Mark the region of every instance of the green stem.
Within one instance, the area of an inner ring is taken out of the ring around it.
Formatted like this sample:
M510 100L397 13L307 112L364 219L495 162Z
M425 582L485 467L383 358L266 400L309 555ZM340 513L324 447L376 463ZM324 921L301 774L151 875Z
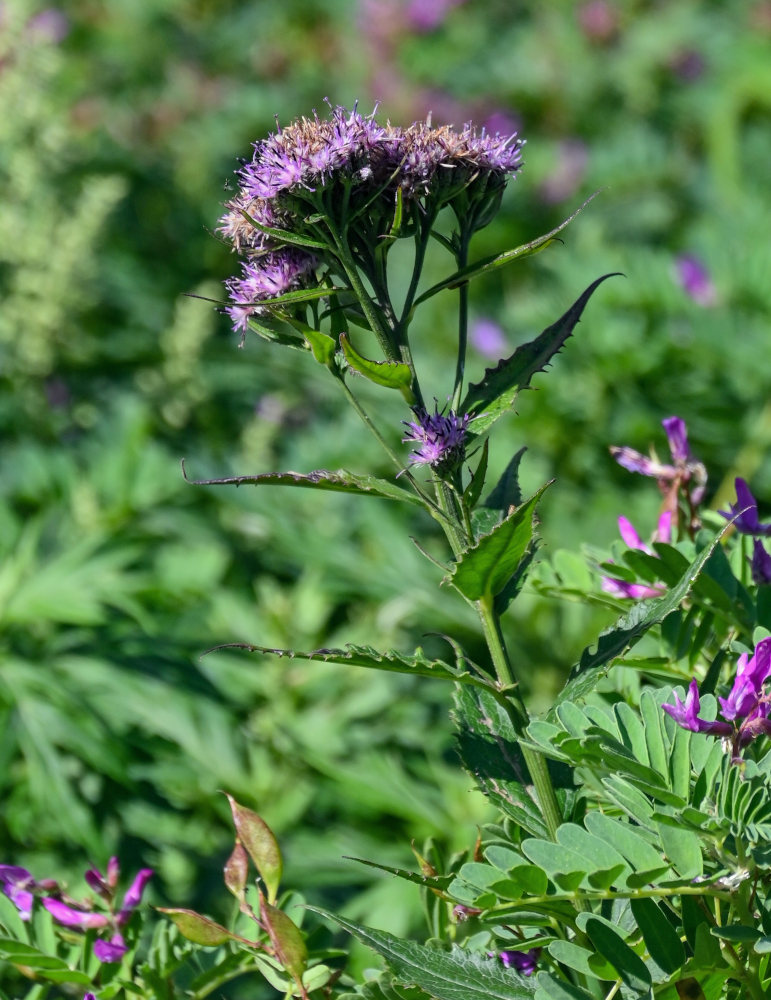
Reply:
M529 721L529 716L510 662L500 626L500 619L495 611L492 597L484 597L475 603L499 684L506 689L506 698L511 710L512 721L518 737L522 737ZM522 754L532 780L538 802L541 808L551 839L556 841L556 833L562 821L562 816L548 769L547 761L544 756L521 744Z
M456 413L461 403L467 348L468 316L468 282L463 282L459 288L458 337L458 347L455 377L451 407ZM467 265L470 240L470 234L464 227L459 236L460 241L457 259L458 271Z

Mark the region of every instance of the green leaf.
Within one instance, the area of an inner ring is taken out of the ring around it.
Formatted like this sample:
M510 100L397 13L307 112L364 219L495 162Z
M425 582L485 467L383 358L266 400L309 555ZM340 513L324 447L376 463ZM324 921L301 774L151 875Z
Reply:
M316 361L333 371L335 367L336 339L322 332L314 329L301 321L289 320L292 326L299 330L303 335Z
M234 935L223 926L208 918L189 909L157 907L158 911L169 916L184 937L196 944L207 947L219 946L232 939Z
M397 486L389 481L370 476L361 476L346 470L329 471L317 470L305 474L293 472L271 473L203 480L188 480L183 462L183 473L186 482L192 485L253 485L302 487L335 492L354 493L401 501L423 506L423 503L418 496L409 491Z
M402 362L392 361L378 362L365 358L356 351L348 338L345 334L340 334L340 343L344 356L351 369L378 385L385 387L399 390L410 405L415 402L411 388L413 377L410 366Z
M520 506L523 500L519 482L519 467L527 448L522 446L513 456L508 463L498 482L485 501L482 506L508 514L511 509Z
M593 995L582 988L573 985L561 979L557 979L552 973L540 972L537 977L537 988L534 1000L594 1000Z
M609 671L613 661L621 656L638 641L651 627L662 622L687 597L713 551L728 527L721 530L712 541L696 558L682 577L677 585L659 599L637 603L610 628L601 634L594 652L588 646L584 651L579 662L572 668L568 681L556 698L555 707L563 702L576 700L588 694Z
M402 654L394 650L379 652L372 647L348 644L343 648L322 648L307 652L240 643L231 643L216 647L216 649L235 648L282 657L323 661L450 680L463 684L476 685L486 688L492 686L492 682L468 672L459 664L454 667L440 660L427 658L419 646L413 655Z
M745 943L758 941L763 935L761 930L755 926L736 924L717 927L711 927L710 932L715 937L735 943Z
M62 959L55 956L46 955L33 946L26 943L6 938L0 938L0 958L16 966L34 970L37 977L55 982L70 983L81 985L90 985L91 979L85 973L70 969L68 965Z
M557 940L549 944L548 951L553 959L586 976L597 979L609 977L599 975L592 967L589 960L593 957L595 953L571 941Z
M627 823L620 819L610 817L597 811L590 811L584 819L585 825L597 838L610 845L623 856L636 871L646 871L661 867L663 861L659 852Z
M233 797L226 793L231 809L237 836L254 863L268 892L268 900L271 904L276 899L283 871L283 860L277 840L271 829L257 813L239 804Z
M298 986L302 986L302 977L307 967L308 953L302 933L290 918L283 911L269 903L261 893L260 898L260 921L269 936L275 957L293 978Z
M421 873L381 864L364 859L350 856L345 856L349 860L357 862L371 868L386 872L404 880L424 888L436 889L444 892L455 876L453 874L428 876Z
M501 592L514 574L524 556L533 536L533 514L535 506L549 484L547 482L532 497L509 516L495 526L489 534L481 536L473 547L464 551L445 582L450 582L466 597L472 601L493 597Z
M597 950L616 970L623 983L630 989L645 996L649 995L652 983L650 973L642 961L615 930L598 917L590 916L585 923L585 930Z
M561 231L565 229L599 192L595 192L569 217L553 230L529 242L509 251L474 262L460 269L447 278L431 287L414 301L413 311L420 304L446 288L455 288L478 276L499 268L518 259L522 259L539 251L549 245Z
M579 321L583 311L592 294L601 283L614 274L606 274L591 284L564 315L532 341L517 348L513 355L500 361L495 368L487 369L480 383L470 385L459 412L474 414L472 429L476 436L485 431L504 413L510 410L519 391L527 387L534 375L545 370L546 366L561 349Z
M677 932L663 911L661 905L651 898L633 899L629 900L631 909L651 958L668 974L672 975L685 964L686 957L684 948Z
M479 462L476 469L472 475L469 483L464 492L463 497L465 503L470 510L474 509L480 497L484 484L488 464L489 444L489 440L486 439L483 446Z
M259 222L249 215L245 210L241 210L241 215L252 225L259 231L270 236L279 243L294 245L315 249L328 249L326 244L320 241L299 234L295 232L276 227L269 226Z
M407 986L417 986L437 1000L528 1000L534 995L535 987L532 982L503 967L498 961L454 947L449 951L428 947L386 932L369 928L316 908L310 908L331 920L382 956L396 980Z
M670 860L681 877L691 879L701 876L703 869L703 855L699 836L691 830L684 827L678 827L658 822L657 826L666 857Z

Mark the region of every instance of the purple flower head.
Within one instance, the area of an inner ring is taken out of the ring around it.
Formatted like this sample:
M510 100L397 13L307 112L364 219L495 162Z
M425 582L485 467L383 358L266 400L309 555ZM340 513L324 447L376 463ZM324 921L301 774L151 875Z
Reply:
M729 506L729 511L718 511L722 515L732 521L735 528L740 533L758 536L771 536L771 523L762 524L759 520L757 502L744 479L738 477L734 480L737 496L737 503Z
M118 962L128 950L124 939L121 934L116 932L112 936L109 941L99 939L94 942L93 949L95 957L101 962L105 963Z
M471 324L470 337L471 343L482 355L491 359L500 359L505 353L507 346L502 328L492 319L485 317L480 317Z
M313 269L316 261L312 256L296 249L283 249L268 253L242 264L242 277L228 279L225 283L229 297L235 304L224 309L230 317L235 330L246 331L250 317L267 313L270 308L260 304L300 286L303 277Z
M716 290L706 269L699 259L692 255L684 254L676 258L676 265L678 282L689 297L697 304L703 306L714 306L717 300Z
M754 539L753 554L751 560L751 573L753 581L758 586L771 584L771 556L766 550L763 544L759 539Z
M467 413L461 418L451 410L445 415L439 412L437 407L433 414L417 406L413 411L416 417L414 422L404 422L409 431L402 442L416 442L419 446L410 456L410 464L415 465L425 464L438 471L450 471L463 461L465 454L465 440L470 417Z
M522 975L527 976L533 975L537 969L538 962L541 952L541 948L534 948L527 951L501 951L498 956L505 968L513 968Z
M699 732L722 736L729 736L733 734L733 727L728 724L717 721L711 722L700 719L698 715L700 708L700 701L697 682L694 678L690 684L684 703L677 694L673 692L674 704L665 704L661 707L682 727L694 732Z
M92 993L86 993L83 998L83 1000L96 1000L95 995Z
M26 921L30 919L34 897L30 889L35 887L36 883L30 872L23 868L18 866L0 864L0 883L3 892L11 901L17 909L22 920Z

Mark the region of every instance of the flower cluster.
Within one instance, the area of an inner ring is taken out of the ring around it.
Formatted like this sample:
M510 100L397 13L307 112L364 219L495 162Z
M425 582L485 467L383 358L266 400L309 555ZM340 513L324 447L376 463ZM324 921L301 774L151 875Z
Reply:
M126 953L127 947L122 931L140 902L146 885L154 871L148 868L139 870L116 910L116 891L120 873L118 858L113 857L109 860L105 876L96 869L87 870L84 877L88 885L106 903L107 913L94 910L91 903L77 903L65 897L54 880L35 880L29 871L18 866L0 865L0 884L4 893L14 903L23 921L30 920L35 897L39 896L43 906L59 924L83 930L95 929L102 933L93 946L94 955L100 962L117 962Z
M701 707L697 681L692 679L684 703L677 694L673 695L674 704L663 704L663 709L682 727L695 732L705 733L730 739L735 756L756 737L762 734L771 735L771 720L769 716L769 705L764 692L764 685L771 672L771 637L758 643L751 658L748 653L742 654L737 663L737 671L732 688L727 698L718 698L723 720L708 721L698 717Z
M466 414L460 417L451 410L444 416L435 406L435 411L432 415L422 408L414 408L415 422L404 422L409 431L402 441L418 443L419 447L410 456L410 464L415 465L424 464L441 473L452 471L462 462L465 455L465 442L470 416Z
M430 122L417 122L407 128L379 124L373 116L335 106L327 119L303 117L255 144L253 156L237 173L239 187L217 229L247 259L241 276L225 283L233 306L226 308L237 330L244 330L250 318L266 310L260 303L313 281L312 275L323 263L333 270L341 238L362 254L373 253L393 213L397 191L401 192L408 214L412 208L427 215L459 198L455 214L473 215L476 229L488 222L507 178L521 168L521 141L514 135L489 134L468 124L459 131L449 127L432 127ZM369 226L364 238L344 234L357 218L357 225Z
M662 421L668 440L671 456L671 463L661 463L654 454L648 457L629 447L610 447L611 454L618 463L628 470L657 479L663 498L663 510L671 512L675 527L679 516L678 503L681 491L687 507L688 528L692 533L700 526L697 509L703 498L706 487L707 477L705 466L693 457L690 450L685 422L676 415Z
M771 536L771 523L760 523L757 502L744 479L737 477L735 481L737 500L736 505L729 505L729 511L718 511L733 523L734 528L740 533L754 536L753 553L751 560L751 570L754 583L758 585L771 585L771 558L760 538Z

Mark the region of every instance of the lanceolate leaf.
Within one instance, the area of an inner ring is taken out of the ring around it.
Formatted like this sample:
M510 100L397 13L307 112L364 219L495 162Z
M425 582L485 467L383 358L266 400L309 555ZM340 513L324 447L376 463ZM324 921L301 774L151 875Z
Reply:
M358 373L378 385L399 390L410 402L412 398L410 387L412 382L412 373L410 367L402 362L392 361L377 362L366 358L357 352L346 335L340 334L340 344L345 358L351 368Z
M184 476L187 482L193 485L243 485L284 486L310 488L325 491L354 493L407 502L422 506L422 501L414 494L386 480L371 476L359 475L342 469L334 472L323 470L315 470L309 473L285 472L228 477L204 480L194 480L188 479L183 461L182 467Z
M276 227L272 227L259 222L252 217L247 212L242 210L241 215L259 231L270 236L276 241L281 243L301 246L314 249L327 249L327 245L324 243L306 236L287 230Z
M350 857L349 860L358 862L372 868L387 872L400 878L424 888L435 889L443 892L453 880L454 875L437 875L431 876L395 867L384 865L361 858Z
M490 691L466 687L456 688L453 718L458 730L457 741L458 751L465 769L474 777L480 790L497 806L533 836L546 839L549 835L542 812L532 792L531 781L511 718L505 708ZM572 771L563 765L549 761L548 765L561 807L572 785Z
M371 647L348 644L343 648L322 648L309 652L305 652L240 643L228 643L215 649L234 648L282 657L331 662L402 673L439 678L482 687L492 687L492 682L480 676L476 676L463 669L462 663L452 666L440 660L427 658L419 646L413 655L402 654L395 650L380 652Z
M400 938L390 933L369 928L321 910L315 910L336 923L382 956L395 979L406 986L417 986L437 1000L528 1000L534 996L535 984L504 967L496 960L467 952L457 947L447 951Z
M514 574L531 541L533 533L533 513L536 504L549 484L545 484L538 492L508 517L496 525L487 535L483 535L472 548L463 553L451 576L447 578L465 597L472 601L495 596L501 592Z
M595 196L599 192L595 192L575 212L552 231L516 248L494 256L477 261L457 271L447 278L431 287L416 299L413 309L439 292L447 288L457 287L481 275L504 266L514 261L531 255L543 249L551 243L562 230L566 228L569 224Z
M614 274L606 274L592 283L562 317L532 341L517 348L513 355L499 362L495 368L486 370L481 382L469 386L467 394L460 408L460 412L474 414L473 432L477 435L487 430L504 413L510 410L520 390L526 388L535 374L544 371L549 362L561 349L577 324L590 297L599 285Z
M662 622L688 595L727 528L724 528L690 565L678 584L657 600L649 602L638 602L609 629L601 634L595 652L588 647L584 651L578 664L574 666L565 687L557 696L552 714L558 705L567 701L574 701L590 692L609 671L613 661L621 656L630 648L653 626Z

